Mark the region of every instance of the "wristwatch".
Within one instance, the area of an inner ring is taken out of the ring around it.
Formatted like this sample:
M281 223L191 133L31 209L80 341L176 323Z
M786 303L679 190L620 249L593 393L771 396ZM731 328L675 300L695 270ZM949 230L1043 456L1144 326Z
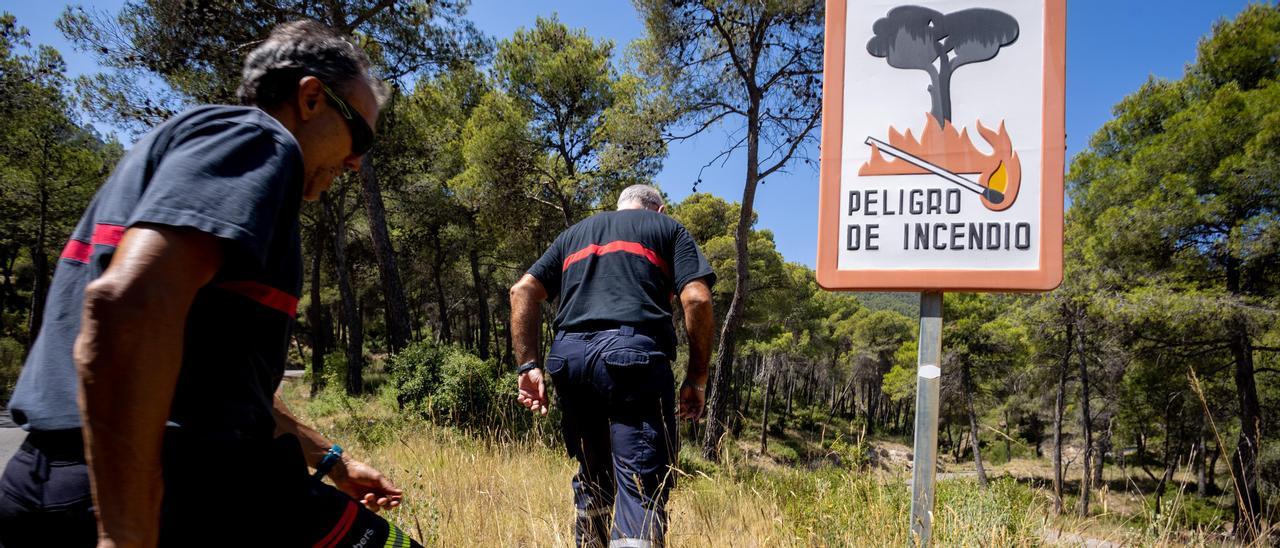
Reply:
M329 472L336 463L340 461L343 453L342 447L336 443L333 444L317 466L313 477L317 479L322 478Z
M541 366L535 361L531 360L519 366L517 370L517 375L522 375L532 370L537 369L541 369Z

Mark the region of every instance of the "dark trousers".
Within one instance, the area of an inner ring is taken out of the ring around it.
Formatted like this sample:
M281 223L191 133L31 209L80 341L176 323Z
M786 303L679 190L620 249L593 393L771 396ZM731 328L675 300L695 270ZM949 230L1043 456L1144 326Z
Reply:
M576 509L575 542L580 546L640 547L663 546L667 527L666 500L676 480L671 467L675 463L678 441L674 412L674 381L670 363L674 357L673 341L668 336L638 332L630 326L618 329L579 333L558 333L546 361L546 370L552 378L563 413L563 432L568 451L580 464L572 482Z
M165 493L160 526L161 546L392 546L399 548L417 546L408 536L337 490L310 477L297 439L288 435L275 440L214 442L172 429L166 434L164 464ZM0 546L8 548L95 546L96 524L92 511L88 477L78 430L47 433L32 432L6 468L0 483Z
M13 548L43 546L94 546L98 538L87 469L79 430L30 433L6 466L0 482L0 547Z

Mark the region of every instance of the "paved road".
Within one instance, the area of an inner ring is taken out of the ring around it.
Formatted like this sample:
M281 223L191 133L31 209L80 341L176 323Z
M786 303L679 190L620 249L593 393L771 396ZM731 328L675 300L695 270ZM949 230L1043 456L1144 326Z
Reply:
M7 409L0 408L0 470L18 449L25 437L25 433L12 422Z

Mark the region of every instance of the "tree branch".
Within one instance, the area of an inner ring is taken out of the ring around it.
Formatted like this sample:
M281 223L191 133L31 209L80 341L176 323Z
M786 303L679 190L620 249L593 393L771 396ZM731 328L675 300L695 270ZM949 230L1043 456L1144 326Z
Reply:
M804 140L805 136L817 125L821 117L821 109L816 109L810 119L804 130L797 135L792 142L785 156L778 160L774 165L760 173L759 178L762 179L768 176L782 167L789 161Z

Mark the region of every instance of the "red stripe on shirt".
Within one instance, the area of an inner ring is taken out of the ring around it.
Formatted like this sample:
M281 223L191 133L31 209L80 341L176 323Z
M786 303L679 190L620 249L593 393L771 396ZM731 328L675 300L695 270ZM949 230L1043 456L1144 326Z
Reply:
M91 258L94 244L114 247L118 245L127 227L119 225L101 223L96 225L90 243L74 239L68 241L60 257L74 261L87 264Z
M291 317L296 317L297 308L299 299L291 294L258 282L250 281L232 281L220 283L217 287L245 296L265 306L287 314Z
M61 258L87 264L91 257L93 248L91 244L79 241L71 238L67 243L61 255Z
M96 245L117 246L121 240L126 229L125 226L101 223L96 225L92 238L92 244Z
M667 264L657 253L639 243L618 240L604 245L592 244L569 255L563 262L562 271L574 263L592 256L598 256L615 252L625 252L644 257L664 273L670 275Z
M330 547L334 547L349 531L355 519L357 513L357 509L354 502L349 501L341 517L333 529L322 539L314 544L312 548Z

